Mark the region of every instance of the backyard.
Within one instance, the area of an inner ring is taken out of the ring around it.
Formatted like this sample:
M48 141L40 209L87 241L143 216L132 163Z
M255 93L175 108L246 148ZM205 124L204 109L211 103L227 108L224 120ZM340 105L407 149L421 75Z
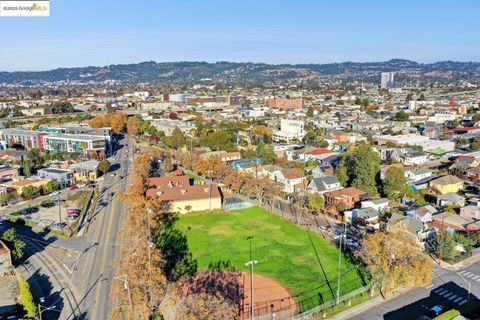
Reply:
M246 237L253 236L252 245L252 258L258 261L254 272L276 280L291 290L292 295L303 310L335 298L337 287L338 265L338 249L316 234L310 233L258 207L254 207L235 211L210 213L206 212L192 213L181 217L176 226L187 234L190 247L201 269L206 269L211 262L227 261L238 270L249 271L245 264L250 258L249 241ZM363 280L363 274L344 256L342 260L341 276L341 296L365 285L368 280Z

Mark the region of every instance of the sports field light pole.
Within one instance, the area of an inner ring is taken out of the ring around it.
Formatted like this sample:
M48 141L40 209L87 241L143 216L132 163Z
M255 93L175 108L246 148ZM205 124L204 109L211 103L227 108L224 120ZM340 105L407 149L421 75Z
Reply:
M340 294L341 274L341 267L342 247L342 242L345 241L346 243L347 232L346 227L346 223L344 220L344 235L342 235L340 236L339 247L339 252L338 269L338 273L337 292L337 304L341 303L340 302ZM345 240L342 239L346 238L345 239Z
M252 242L253 236L246 237L248 238L246 239L250 241L250 259L246 264L246 266L250 266L251 271L250 272L250 283L251 287L250 300L250 306L251 320L255 319L254 318L254 293L253 280L254 264L258 264L258 261L254 260L252 260Z

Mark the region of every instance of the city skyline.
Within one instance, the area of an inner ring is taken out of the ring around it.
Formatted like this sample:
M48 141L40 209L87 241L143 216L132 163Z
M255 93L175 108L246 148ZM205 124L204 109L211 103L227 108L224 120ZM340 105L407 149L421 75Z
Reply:
M190 1L179 3L160 3L153 1L134 3L106 1L101 3L84 2L54 2L51 6L51 16L46 18L19 18L5 17L0 20L1 36L5 45L0 52L0 71L48 70L63 67L76 67L134 63L153 60L158 62L181 61L205 61L262 62L272 64L326 63L350 61L360 62L385 61L394 58L400 58L426 63L445 60L464 61L480 61L479 48L480 44L475 40L476 20L474 15L480 5L473 3L450 3L446 1L387 3L380 1L370 1L362 3L347 1L340 3L305 1L297 3L267 1L260 3L249 1L243 2L242 6L216 1L208 1L200 4Z

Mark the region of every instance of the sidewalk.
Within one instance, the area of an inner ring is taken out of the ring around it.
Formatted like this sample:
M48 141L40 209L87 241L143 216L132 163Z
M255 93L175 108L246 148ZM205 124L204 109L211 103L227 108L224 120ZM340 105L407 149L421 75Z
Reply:
M328 319L336 319L340 320L353 318L359 314L365 312L374 307L378 306L378 305L397 298L409 291L416 288L404 288L395 290L395 294L389 293L386 299L379 295L367 301L337 314L331 317L328 317Z
M457 271L461 269L465 268L480 261L480 253L476 255L472 256L457 263L452 265L444 261L441 262L441 267L448 270ZM438 263L435 264L438 265Z

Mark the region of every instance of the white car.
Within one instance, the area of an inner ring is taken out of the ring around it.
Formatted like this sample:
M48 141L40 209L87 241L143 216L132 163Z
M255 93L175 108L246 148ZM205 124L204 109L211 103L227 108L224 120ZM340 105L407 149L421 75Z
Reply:
M85 186L87 185L84 183L80 184L79 183L78 188L86 187Z
M56 192L53 192L49 195L52 196L58 195L61 193L58 191L54 191Z

